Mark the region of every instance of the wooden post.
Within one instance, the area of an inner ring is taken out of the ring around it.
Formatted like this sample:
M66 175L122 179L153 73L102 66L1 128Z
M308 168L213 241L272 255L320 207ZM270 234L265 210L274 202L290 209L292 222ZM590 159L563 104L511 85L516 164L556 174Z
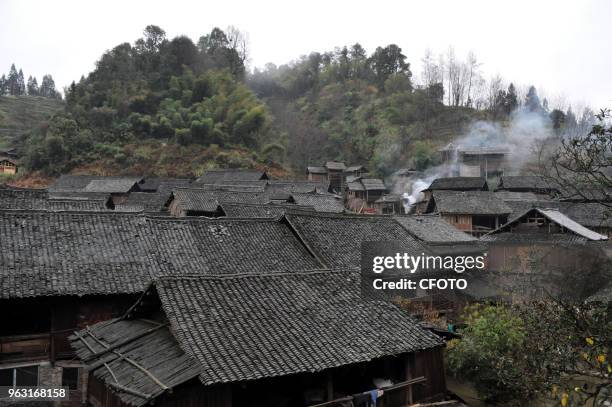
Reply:
M405 356L405 381L410 381L413 377L413 370L414 354L412 353ZM406 389L405 398L405 403L409 405L413 404L413 398L412 385L408 385Z
M333 376L331 371L327 371L327 383L326 387L327 387L326 391L327 395L326 400L329 401L333 400Z

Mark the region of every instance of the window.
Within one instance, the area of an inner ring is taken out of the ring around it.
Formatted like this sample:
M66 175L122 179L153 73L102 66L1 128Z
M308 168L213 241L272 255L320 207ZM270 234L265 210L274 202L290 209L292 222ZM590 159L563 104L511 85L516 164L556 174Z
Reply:
M79 368L73 367L64 367L62 370L62 387L67 387L71 390L78 390L79 374Z
M11 387L18 386L38 386L38 365L33 366L26 366L0 370L0 386L7 386Z

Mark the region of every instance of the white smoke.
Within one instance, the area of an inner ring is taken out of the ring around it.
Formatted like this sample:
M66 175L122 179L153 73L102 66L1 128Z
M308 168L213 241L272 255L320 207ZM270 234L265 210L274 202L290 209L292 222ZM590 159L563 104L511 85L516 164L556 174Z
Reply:
M528 112L521 109L517 110L511 114L510 121L505 123L486 121L477 121L471 124L465 133L452 141L452 147L460 149L465 148L476 149L481 148L507 150L507 155L505 170L505 174L519 174L527 163L536 162L536 143L549 138L553 135L551 124L547 117L541 114ZM458 165L456 151L450 161L438 166L427 169L424 174L400 185L396 185L396 190L403 195L407 213L411 206L423 199L422 190L427 189L436 178L452 176Z

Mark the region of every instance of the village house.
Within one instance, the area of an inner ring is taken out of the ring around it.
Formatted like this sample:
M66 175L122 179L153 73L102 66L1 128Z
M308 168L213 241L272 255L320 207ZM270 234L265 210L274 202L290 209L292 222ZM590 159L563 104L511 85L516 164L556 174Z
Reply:
M386 214L399 215L405 213L404 201L401 195L393 194L383 194L380 198L375 201L373 205L375 209L377 214Z
M98 199L102 196L110 196L113 206L121 204L126 202L131 192L140 192L140 185L144 183L144 177L110 177L83 175L61 175L48 189L50 196L59 199L73 198L88 199Z
M364 178L358 177L347 183L347 192L346 203L348 208L352 211L358 213L376 213L375 202L381 198L388 191L382 180L374 178Z
M359 271L342 269L251 275L234 275L210 277L191 275L161 277L154 281L144 296L121 318L99 323L78 332L71 337L72 345L90 370L88 401L94 406L141 406L153 401L160 406L287 407L323 405L330 406L371 397L371 391L387 407L397 407L421 401L439 401L445 396L441 339L421 327L403 311L388 302L372 301L366 302L360 297Z
M610 277L606 249L606 245L602 245L608 238L581 225L556 209L546 208L532 208L514 215L510 221L480 238L489 247L489 270L491 281L487 289L498 296L513 299L536 295L537 296L563 291L565 298L583 299L608 283Z
M478 237L497 228L506 222L512 210L504 201L499 198L492 192L483 190L461 191L439 190L433 192L427 204L425 213L435 213L440 215L444 219L458 229Z
M484 147L456 146L451 143L444 148L439 150L443 164L450 168L448 176L492 178L503 176L506 165L509 149L501 147Z
M311 166L307 167L307 175L309 181L325 182L329 184L329 190L334 193L343 195L347 182L351 182L358 178L367 175L367 169L361 165L346 166L344 162L338 162L330 161L321 167Z
M13 175L18 173L19 166L20 162L19 157L15 149L0 149L0 174L4 174Z
M525 192L529 192L540 195L550 197L551 195L559 192L558 187L554 186L551 182L540 176L528 176L524 175L518 176L511 176L505 175L501 177L496 191Z

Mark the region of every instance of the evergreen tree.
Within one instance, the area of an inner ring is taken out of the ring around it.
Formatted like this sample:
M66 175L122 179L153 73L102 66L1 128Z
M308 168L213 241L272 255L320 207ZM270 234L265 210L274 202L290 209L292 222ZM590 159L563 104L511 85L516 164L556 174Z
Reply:
M18 73L17 86L17 91L16 95L22 96L21 95L26 95L26 85L24 77L23 71L20 69Z
M53 79L51 75L44 75L42 81L39 92L40 96L51 98L57 98L58 94L55 88L55 84Z
M515 87L511 82L506 93L504 93L503 98L503 102L502 100L504 112L508 115L514 111L518 106L518 99Z
M16 95L18 91L18 73L14 64L12 64L9 73L6 83L7 90L9 95Z
M27 94L33 96L38 96L39 94L39 89L38 85L37 80L35 77L29 76L27 83Z
M540 113L543 111L541 103L535 87L531 85L526 96L524 106L527 111L536 113Z
M5 75L3 74L1 78L0 76L0 96L4 96L7 92L7 80Z

